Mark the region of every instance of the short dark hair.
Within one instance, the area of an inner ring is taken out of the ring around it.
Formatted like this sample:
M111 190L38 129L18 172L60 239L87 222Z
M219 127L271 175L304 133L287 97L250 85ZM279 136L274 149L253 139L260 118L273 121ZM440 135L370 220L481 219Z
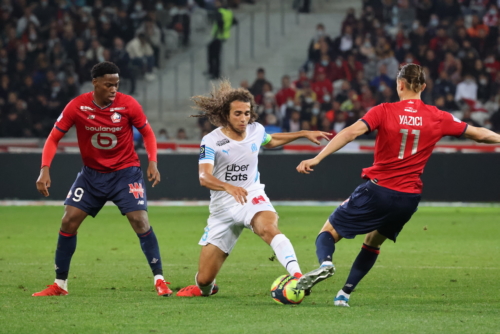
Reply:
M263 68L258 68L257 71L257 73L265 73L265 69Z
M91 71L91 75L92 79L98 78L103 76L107 74L119 74L120 72L118 66L111 62L105 61L94 65Z

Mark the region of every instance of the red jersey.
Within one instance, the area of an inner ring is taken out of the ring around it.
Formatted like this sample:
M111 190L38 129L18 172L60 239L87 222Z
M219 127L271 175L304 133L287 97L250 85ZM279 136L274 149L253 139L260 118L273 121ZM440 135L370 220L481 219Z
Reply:
M449 113L425 104L419 98L392 103L383 103L371 109L361 120L365 122L371 131L378 130L375 146L374 163L372 167L363 169L362 174L363 178L372 180L379 185L397 191L409 193L421 193L423 184L420 177L436 143L444 136L461 136L465 131L468 125Z
M134 149L132 126L141 129L147 125L147 119L139 103L131 96L117 92L115 99L110 105L100 108L93 100L93 91L81 95L69 102L55 123L55 128L65 133L75 124L76 128L78 143L84 165L101 172L111 172L134 166L140 166L139 158Z

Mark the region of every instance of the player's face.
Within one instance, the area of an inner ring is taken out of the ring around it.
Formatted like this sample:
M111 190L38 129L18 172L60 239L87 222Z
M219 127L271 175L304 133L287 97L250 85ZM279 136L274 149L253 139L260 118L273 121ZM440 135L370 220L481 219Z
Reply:
M235 132L240 133L244 133L251 117L251 107L250 102L233 101L230 106L229 119L228 118L229 123L229 127Z
M94 93L97 99L106 105L111 103L116 98L116 94L118 90L119 82L119 74L107 74L103 76L93 79Z

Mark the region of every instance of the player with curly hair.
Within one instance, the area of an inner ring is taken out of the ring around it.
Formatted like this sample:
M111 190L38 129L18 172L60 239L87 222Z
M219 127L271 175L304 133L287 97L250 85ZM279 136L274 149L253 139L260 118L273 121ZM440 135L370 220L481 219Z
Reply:
M209 121L219 127L202 138L199 160L199 179L201 185L211 190L210 213L205 231L199 243L202 247L198 271L195 277L196 284L181 289L176 295L183 297L208 296L218 291L215 281L216 276L235 245L244 228L250 229L272 247L279 261L292 276L301 277L301 272L294 249L290 241L278 228L278 216L264 190L264 184L260 183L258 167L258 155L261 147L272 148L286 144L300 138L306 138L319 145L318 137L328 139L328 133L317 131L302 131L291 133L283 133L267 134L263 126L256 122L257 116L254 99L251 93L244 89L233 89L228 81L224 79L218 87L214 87L210 95L192 97L197 108L204 113L193 117L208 117Z

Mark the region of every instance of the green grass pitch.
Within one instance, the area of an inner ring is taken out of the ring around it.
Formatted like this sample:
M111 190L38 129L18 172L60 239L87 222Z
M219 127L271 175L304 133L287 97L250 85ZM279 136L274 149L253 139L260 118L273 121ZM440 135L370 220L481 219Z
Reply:
M333 277L315 287L312 294L297 306L281 306L274 303L268 294L271 283L285 271L278 262L269 260L272 254L271 248L249 231L245 231L217 279L221 291L211 298L159 298L154 291L151 274L135 234L115 207L105 207L96 219L88 218L79 231L77 249L71 266L68 297L33 298L31 294L54 282L53 261L57 233L63 211L62 207L0 207L0 333L277 333L370 333L500 333L500 208L420 208L402 232L396 244L388 242L383 246L378 262L352 295L350 308L335 308L331 300L343 284L362 243L362 237L341 241L334 256L337 272ZM197 243L202 234L208 213L206 207L150 207L150 220L159 239L166 277L174 290L193 283L200 249ZM331 211L329 207L278 207L281 229L293 243L303 271L308 271L316 267L314 239Z

